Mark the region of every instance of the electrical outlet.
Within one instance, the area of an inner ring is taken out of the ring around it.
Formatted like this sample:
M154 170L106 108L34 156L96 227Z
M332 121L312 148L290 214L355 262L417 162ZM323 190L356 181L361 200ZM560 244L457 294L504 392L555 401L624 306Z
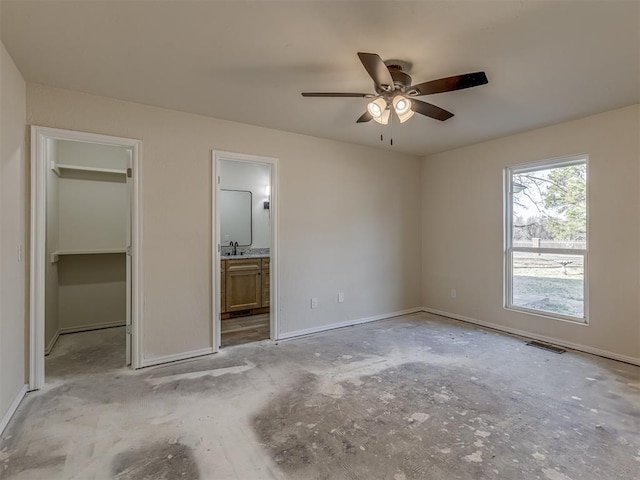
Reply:
M311 300L311 308L314 309L318 308L318 298L316 297L312 297Z
M451 289L451 298L457 298L457 293L456 289Z
M344 292L338 292L337 298L337 302L340 303L344 302Z

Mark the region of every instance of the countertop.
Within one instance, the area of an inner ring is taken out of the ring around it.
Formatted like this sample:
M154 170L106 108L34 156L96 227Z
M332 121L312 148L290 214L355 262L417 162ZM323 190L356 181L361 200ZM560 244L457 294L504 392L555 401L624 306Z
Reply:
M246 259L265 258L269 258L271 254L257 253L245 253L247 254L227 255L221 255L221 260Z

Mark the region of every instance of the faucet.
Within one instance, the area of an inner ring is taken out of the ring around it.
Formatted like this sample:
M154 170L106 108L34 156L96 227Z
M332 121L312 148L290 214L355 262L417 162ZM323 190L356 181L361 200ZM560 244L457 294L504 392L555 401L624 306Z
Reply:
M235 244L232 240L230 243L231 248L232 246L233 248L232 255L237 255L237 251L238 243L236 240Z

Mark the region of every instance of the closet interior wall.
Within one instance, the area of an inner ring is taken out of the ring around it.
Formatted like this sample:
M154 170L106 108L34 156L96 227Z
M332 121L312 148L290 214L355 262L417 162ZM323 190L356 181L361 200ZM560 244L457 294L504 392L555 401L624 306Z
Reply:
M50 167L47 176L47 206L45 314L45 353L49 353L60 334L124 325L126 321L126 256L129 197L126 182L126 171L129 161L130 151L126 148L63 140L50 140L47 146Z

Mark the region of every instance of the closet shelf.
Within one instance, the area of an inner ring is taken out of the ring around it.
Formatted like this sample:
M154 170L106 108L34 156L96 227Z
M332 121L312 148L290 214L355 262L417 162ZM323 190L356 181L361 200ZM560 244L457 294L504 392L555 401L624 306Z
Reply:
M126 249L96 249L92 250L64 250L53 252L51 255L51 263L55 263L58 262L58 257L62 255L84 255L107 254L111 254L126 253Z
M64 172L67 171L85 172L89 173L100 174L101 173L113 175L114 174L126 176L127 172L126 170L116 169L101 168L80 166L75 165L59 164L51 161L51 169L59 176L64 176Z

